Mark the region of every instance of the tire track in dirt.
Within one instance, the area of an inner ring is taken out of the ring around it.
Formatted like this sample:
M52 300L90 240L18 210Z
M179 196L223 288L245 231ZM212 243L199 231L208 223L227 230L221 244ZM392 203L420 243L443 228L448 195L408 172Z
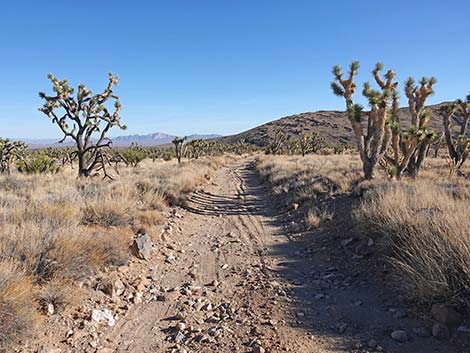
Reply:
M306 250L306 245L290 240L284 229L278 226L273 203L266 188L257 177L253 158L240 160L232 165L220 169L209 183L195 192L184 209L175 210L180 216L174 221L181 231L159 244L160 252L153 260L158 278L152 282L151 290L158 294L163 292L165 301L154 300L137 305L101 338L102 346L110 349L102 353L120 352L170 352L174 353L205 352L231 353L264 352L274 353L281 352L310 353L367 352L367 347L352 345L357 341L347 333L339 333L330 329L351 312L345 309L358 293L356 289L342 289L341 293L329 293L338 297L330 302L314 302L313 298L322 288L323 279L319 281L314 275L326 273L325 278L330 278L329 268L334 267L333 258L322 243L318 243L313 258L302 258L295 254ZM165 262L165 255L176 252L176 262L169 264ZM414 352L400 347L395 352ZM379 307L378 300L371 298L370 302ZM334 226L330 231L338 231Z

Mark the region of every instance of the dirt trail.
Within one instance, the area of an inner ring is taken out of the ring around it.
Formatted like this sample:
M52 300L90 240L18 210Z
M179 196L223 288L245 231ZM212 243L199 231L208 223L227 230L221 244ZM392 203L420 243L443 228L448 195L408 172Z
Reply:
M109 349L101 352L256 352L365 352L378 350L367 347L367 342L373 339L388 352L454 352L449 347L431 338L419 338L412 335L412 328L422 326L422 322L407 317L393 306L393 300L377 281L351 267L355 260L346 257L342 250L331 250L332 242L342 233L350 231L348 198L332 200L336 217L327 227L294 241L276 216L276 209L267 189L258 178L251 158L219 170L210 183L194 193L185 209L176 209L171 222L173 231L163 244L168 247L148 266L152 272L153 286L166 293L149 302L137 305L101 338L101 345ZM411 340L405 344L390 340L390 331L400 328L407 328Z

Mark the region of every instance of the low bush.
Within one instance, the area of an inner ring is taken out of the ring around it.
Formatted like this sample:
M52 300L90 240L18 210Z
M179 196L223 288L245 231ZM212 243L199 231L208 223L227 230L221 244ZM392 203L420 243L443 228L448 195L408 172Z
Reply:
M470 309L470 238L470 218L468 212L470 201L470 193L468 188L442 184L430 184L426 182L417 182L410 184L402 183L384 184L368 191L355 214L357 220L368 230L380 236L393 251L390 260L407 294L412 298L423 303L443 302Z

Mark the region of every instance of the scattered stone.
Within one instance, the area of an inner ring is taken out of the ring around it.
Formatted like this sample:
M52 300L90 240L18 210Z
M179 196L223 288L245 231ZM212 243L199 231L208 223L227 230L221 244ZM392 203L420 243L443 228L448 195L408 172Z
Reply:
M458 332L470 333L470 326L459 326L457 329Z
M223 264L225 265L221 266L222 271L223 270L228 269L229 265L227 264Z
M406 331L404 330L396 330L391 333L391 338L394 340L402 343L408 341L408 335Z
M440 323L436 323L435 325L434 323L432 330L432 334L435 338L440 339L442 340L447 339L450 337L450 333L449 328L445 325Z
M413 329L414 334L419 337L430 337L431 335L430 331L427 328L423 327L418 327Z
M176 325L176 329L179 331L184 331L186 328L186 324L184 322L180 322Z
M170 255L166 257L165 262L169 264L175 264L176 262L176 258L172 255Z
M115 351L114 349L110 348L100 348L102 349L98 349L96 353L114 353Z
M115 324L115 320L112 313L109 309L105 309L101 310L97 309L93 309L91 317L92 321L101 324L101 323L105 324L109 326L114 326Z
M111 276L110 278L104 281L99 285L99 289L111 297L114 297L119 296L123 294L125 290L125 286L121 280L116 276Z
M180 331L175 335L174 340L176 343L180 343L184 341L186 338L186 336Z
M47 314L49 315L53 315L55 313L55 309L53 304L52 303L48 303L47 306Z
M218 280L213 280L210 284L209 282L209 286L216 287L220 284L219 283Z
M439 323L449 325L457 324L461 322L461 316L456 310L449 306L441 304L435 304L432 306L431 313L432 317Z
M292 203L290 207L289 208L290 211L294 211L298 209L299 208L299 204L297 203Z
M368 347L371 348L376 348L378 344L376 340L374 339L370 339L368 343Z
M164 295L157 295L156 298L157 301L161 301L162 302L167 301L167 297Z
M260 345L257 344L253 346L253 348L252 352L255 353L264 353L266 352L264 348Z
M48 348L44 348L39 352L42 353L62 353L62 350L59 348L54 348L46 347Z
M151 256L152 247L152 243L150 238L146 233L142 233L137 235L134 239L132 246L132 250L135 256L141 259L145 260L149 260Z
M202 308L202 310L207 311L212 311L213 309L213 307L211 303L209 303L205 305Z

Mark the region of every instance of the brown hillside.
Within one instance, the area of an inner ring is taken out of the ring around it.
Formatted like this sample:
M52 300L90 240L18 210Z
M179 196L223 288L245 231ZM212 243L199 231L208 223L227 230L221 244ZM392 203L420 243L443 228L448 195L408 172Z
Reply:
M339 111L318 111L316 112L308 112L287 116L267 123L241 133L234 135L222 137L220 141L228 143L245 140L247 142L260 146L265 146L269 144L274 137L276 130L280 129L290 135L297 135L302 132L315 131L325 138L326 142L333 145L340 143L354 143L351 127L345 112ZM440 106L444 103L429 106L433 113L429 126L436 131L441 131L441 119L437 112ZM410 118L408 108L400 108L400 115L401 121L404 126L409 126L409 120Z

